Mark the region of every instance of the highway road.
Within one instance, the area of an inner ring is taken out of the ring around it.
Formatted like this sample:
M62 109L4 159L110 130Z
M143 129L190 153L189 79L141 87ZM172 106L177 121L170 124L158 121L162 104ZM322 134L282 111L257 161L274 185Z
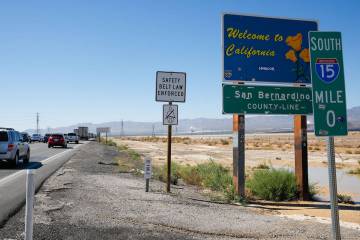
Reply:
M66 150L74 148L77 144L68 144L68 149L60 148L61 147L51 148L49 149L45 143L31 143L30 146L31 153L30 162L27 164L22 164L22 163L16 168L14 168L4 161L0 161L0 180L12 174L22 170L31 169L36 169L42 166L41 162L46 159L62 152L66 151Z
M19 209L24 204L25 198L27 169L34 169L35 178L34 179L35 188L38 189L41 185L49 176L66 162L79 151L79 148L86 145L86 143L74 144L68 144L68 149L60 148L53 148L49 149L45 143L35 143L31 145L31 153L30 162L27 164L21 164L16 168L12 168L9 164L3 161L0 164L0 224Z

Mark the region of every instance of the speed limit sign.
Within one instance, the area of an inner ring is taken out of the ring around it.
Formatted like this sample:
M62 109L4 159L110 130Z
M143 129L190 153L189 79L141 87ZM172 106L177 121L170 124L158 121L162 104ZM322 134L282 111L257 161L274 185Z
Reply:
M340 136L347 135L347 124L346 101L343 60L342 53L342 47L341 32L318 32L309 32L311 69L311 73L313 92L313 108L314 114L315 136Z

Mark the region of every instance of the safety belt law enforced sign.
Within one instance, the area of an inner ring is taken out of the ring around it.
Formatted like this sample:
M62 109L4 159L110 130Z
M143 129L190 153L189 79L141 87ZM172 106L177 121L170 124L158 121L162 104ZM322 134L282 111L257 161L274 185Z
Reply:
M185 102L186 90L186 73L180 72L169 72L157 71L156 76L156 101L165 102Z
M311 31L309 34L310 52L311 64L311 74L313 90L313 104L314 120L315 136L342 136L348 134L347 124L346 99L344 77L344 71L342 51L342 41L340 32L327 32Z

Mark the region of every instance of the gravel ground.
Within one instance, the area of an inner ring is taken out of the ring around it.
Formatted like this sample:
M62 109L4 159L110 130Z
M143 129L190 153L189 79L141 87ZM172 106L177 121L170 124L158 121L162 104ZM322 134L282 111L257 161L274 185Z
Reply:
M174 187L172 195L163 192L164 184L156 181L151 181L151 191L145 194L143 178L126 173L118 173L117 166L112 165L115 157L128 157L123 153L119 153L112 148L93 142L81 148L77 154L51 177L45 183L36 195L35 212L34 239L167 239L312 239L329 239L330 225L314 222L310 220L302 221L296 221L268 214L267 210L258 210L254 208L207 202L193 187ZM24 221L24 208L0 228L0 239L23 239ZM359 239L360 231L342 228L342 239ZM203 201L192 199L203 199Z

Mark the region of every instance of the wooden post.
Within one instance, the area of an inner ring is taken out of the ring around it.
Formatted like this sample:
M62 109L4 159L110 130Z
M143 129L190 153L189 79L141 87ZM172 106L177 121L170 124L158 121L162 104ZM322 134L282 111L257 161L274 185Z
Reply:
M300 200L310 200L309 192L308 177L308 162L307 139L307 120L305 115L294 115L294 136L295 158L295 173L299 191L300 195Z
M245 115L235 114L233 116L233 180L236 191L240 197L245 197Z
M148 192L149 192L149 179L146 179L146 186L145 191Z

